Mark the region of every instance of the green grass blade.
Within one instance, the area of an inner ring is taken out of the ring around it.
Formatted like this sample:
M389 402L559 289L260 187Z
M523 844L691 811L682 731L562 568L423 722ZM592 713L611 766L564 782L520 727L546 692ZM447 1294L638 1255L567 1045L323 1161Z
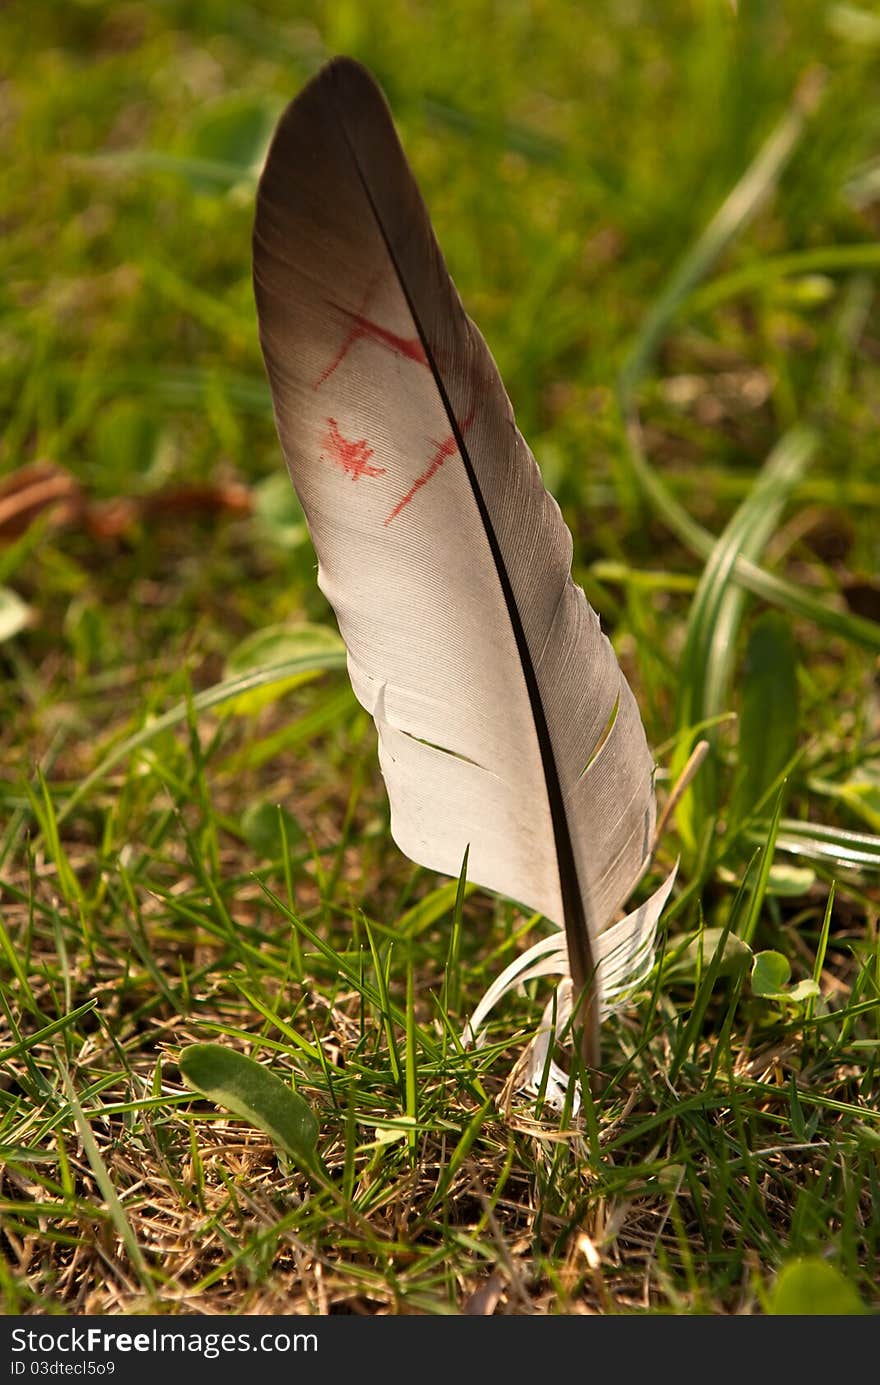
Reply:
M408 1132L407 1139L412 1156L415 1157L416 1141L415 1123L418 1119L418 1072L417 1027L415 1012L413 967L410 961L407 967L405 1074L405 1108L407 1117L413 1124L413 1129Z
M798 720L797 650L790 622L779 611L766 611L755 623L750 633L743 669L739 741L738 770L731 803L731 822L741 821L754 811L779 774L783 773L795 752Z
M490 1097L475 1113L468 1123L451 1155L429 1204L429 1210L435 1207L444 1200L450 1189L457 1173L470 1151L492 1106L492 1100Z
M706 312L731 299L753 290L762 290L779 279L791 276L850 272L855 269L880 269L880 244L870 241L862 243L822 246L776 256L767 256L730 273L719 277L692 294L682 306L690 316Z
M656 353L672 322L687 297L749 223L778 183L780 177L805 132L807 119L817 104L819 89L815 76L811 75L798 89L791 105L715 215L673 272L661 293L646 315L620 373L619 390L627 414L632 396L654 360Z
M152 1297L154 1288L153 1275L117 1193L88 1121L76 1095L69 1072L62 1065L61 1073L66 1095L85 1154L115 1227L139 1276L142 1287Z
M777 525L785 503L817 447L813 431L797 427L784 436L770 454L751 491L716 542L708 560L691 607L680 669L678 719L679 730L723 714L736 650L736 638L744 606L745 592L731 581L737 559L742 556L752 559L759 556ZM693 812L701 822L717 810L715 777L711 764L705 765L691 789ZM672 772L680 773L692 748L691 739L682 739L678 746ZM693 843L696 832L679 805L678 822ZM712 746L717 738L709 731L706 736Z
M642 446L636 394L681 306L728 247L742 232L773 188L805 132L807 117L815 106L819 88L814 74L808 74L789 109L715 216L680 263L646 315L622 367L618 380L618 397L625 428L625 456L632 478L661 518L685 546L708 562L716 545L712 535L688 515L646 459ZM880 623L835 608L792 583L765 572L745 555L739 554L731 571L735 581L766 601L880 653Z
M191 712L199 713L210 710L247 692L309 672L335 670L345 667L345 652L340 650L306 655L273 667L256 670L240 677L225 680L180 703L115 746L71 794L57 815L58 822L63 821L97 784L101 782L115 767L158 735L185 721Z
M808 821L785 818L781 820L777 848L789 854L821 862L829 862L844 868L876 872L880 871L880 835L854 832ZM756 834L749 832L749 839L756 840Z
M388 968L390 964L391 946L383 956L378 946L372 929L365 920L365 928L372 957L378 995L381 1021L386 1035L390 1063L394 1080L397 1085L401 1085L402 1072L393 1018L394 1012L388 985ZM404 1029L408 1022L404 1012Z
M786 579L765 571L744 557L738 556L732 570L732 578L751 593L794 616L803 618L832 633L875 653L880 653L880 622L834 607ZM711 555L716 541L714 536L691 518L669 491L642 453L636 430L629 429L629 456L643 491L658 514L687 549L707 561Z
M460 1014L462 993L461 985L460 964L464 900L469 892L467 880L467 870L469 851L468 846L464 853L460 874L456 883L452 922L444 976L441 1003L443 1011L455 1015Z
M820 986L826 956L835 897L836 891L836 883L832 882L828 897L817 947L812 977L817 986ZM805 1010L805 1017L808 1021L812 1019L815 1011L816 997L812 995L807 1002Z
M758 873L750 899L748 911L744 925L738 932L740 937L747 945L751 946L757 927L765 898L775 851L780 822L783 794L781 790L762 851Z
M730 928L730 920L721 930L715 950L697 987L692 1009L673 1054L669 1072L670 1081L674 1083L690 1048L695 1048L704 1016L720 973L726 950L727 935Z
M70 1026L75 1025L78 1019L94 1010L97 1005L97 1000L93 999L72 1010L67 1014L38 1030L28 1037L0 1052L0 1064L10 1062L13 1058L25 1053L60 1031Z

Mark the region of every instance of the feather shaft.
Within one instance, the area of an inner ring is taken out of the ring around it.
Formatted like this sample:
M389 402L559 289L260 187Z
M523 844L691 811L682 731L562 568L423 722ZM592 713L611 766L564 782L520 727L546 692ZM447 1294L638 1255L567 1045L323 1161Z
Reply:
M406 277L402 271L359 161L343 126L353 163L412 316L428 366L431 371L481 518L495 565L522 665L541 755L558 858L564 922L574 993L581 997L582 1055L588 1068L597 1068L599 1061L599 1021L591 984L596 968L585 910L585 895L579 880L555 757L529 647L504 560L473 467L463 433L448 397L442 373L438 367L416 305L411 298Z

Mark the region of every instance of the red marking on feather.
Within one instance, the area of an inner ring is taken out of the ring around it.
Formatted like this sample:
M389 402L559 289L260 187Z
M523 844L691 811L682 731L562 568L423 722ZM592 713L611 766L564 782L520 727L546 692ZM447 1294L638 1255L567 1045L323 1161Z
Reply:
M429 482L447 459L459 451L455 434L451 434L440 443L435 442L435 450L426 469L416 478L409 490L400 500L384 521L385 526L391 523L413 499L419 490ZM472 407L460 427L461 435L465 433L473 421L476 407Z
M366 440L348 440L342 435L334 418L327 418L328 429L322 440L323 446L330 455L330 459L348 473L355 482L362 476L375 477L385 474L386 469L369 465L369 458L374 455L374 450L370 448Z
M395 333L366 317L360 312L353 312L335 303L330 305L349 319L352 325L347 336L339 350L315 382L314 389L318 389L334 373L350 350L358 340L371 340L400 357L404 357L427 367L428 363L423 346L418 337L405 337Z

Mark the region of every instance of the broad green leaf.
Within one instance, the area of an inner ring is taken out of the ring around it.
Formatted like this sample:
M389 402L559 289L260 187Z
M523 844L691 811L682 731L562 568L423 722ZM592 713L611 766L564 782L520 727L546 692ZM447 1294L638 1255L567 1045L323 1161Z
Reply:
M811 999L820 994L820 988L812 978L805 978L792 987L787 986L791 975L791 969L788 960L779 952L768 950L755 954L752 970L751 985L752 993L760 998L782 1000L798 1003Z
M773 863L768 876L767 895L785 898L797 898L807 894L816 881L816 872L811 867L800 867L785 863Z
M813 1000L821 994L821 990L817 982L810 978L805 978L789 989L785 996L789 1000L798 1003L809 1000Z
M779 952L768 950L755 955L752 968L751 986L753 994L767 998L778 998L784 994L784 990L791 976L791 969L788 960Z
M880 16L871 12L871 7L842 2L830 5L826 22L832 33L854 44L869 46L880 46Z
M287 1086L281 1078L259 1063L234 1050L215 1044L195 1044L181 1051L179 1062L181 1073L187 1086L263 1131L302 1167L312 1169L316 1164L317 1120L307 1103Z
M0 587L0 643L16 635L28 624L32 614L30 608L12 589L5 587Z
M280 471L266 477L252 488L255 515L267 537L289 553L308 540L308 532L303 512L286 471Z
M796 646L789 621L780 611L766 611L755 623L750 633L744 662L740 713L739 772L734 791L731 815L737 821L752 812L787 765L795 751L798 705Z
M272 116L263 105L233 97L208 113L206 117L194 125L191 137L186 138L188 151L197 157L238 167L244 171L250 171L257 164L264 149L273 124Z
M280 818L283 819L288 847L302 840L304 836L303 830L292 814L283 807L267 802L250 804L243 813L241 823L243 835L250 846L259 854L268 860L278 860L282 854L283 844Z
M678 952L679 939L671 938L666 951L673 956L666 973L669 978L691 981L704 972L718 951L725 930L719 927L705 928ZM737 973L748 964L752 956L752 949L739 937L728 930L720 957L717 961L717 972L719 976Z
M801 1316L808 1315L861 1315L867 1311L857 1291L834 1266L818 1257L803 1257L792 1261L783 1267L771 1292L768 1313L775 1315Z
M803 310L822 305L834 296L835 288L833 280L826 275L810 274L783 280L774 287L771 296L774 302L790 305Z
M297 627L279 625L269 626L250 635L232 652L227 661L225 673L228 678L238 677L262 668L270 668L294 660L306 661L316 654L344 653L344 645L339 635L328 626L304 624ZM250 716L277 700L289 690L316 677L318 671L307 669L300 673L243 694L228 702L226 710L236 715Z
M187 131L181 153L211 166L224 166L237 170L240 178L253 177L261 162L277 115L277 106L251 96L238 94L216 101ZM189 181L196 192L209 192L213 190L211 179L202 183L197 176Z

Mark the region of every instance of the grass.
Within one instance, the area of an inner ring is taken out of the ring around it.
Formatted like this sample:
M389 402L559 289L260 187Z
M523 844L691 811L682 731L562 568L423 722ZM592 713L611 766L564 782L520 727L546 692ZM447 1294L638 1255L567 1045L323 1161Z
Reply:
M544 6L267 3L47 4L5 9L0 118L10 153L3 176L0 499L0 1299L5 1313L260 1312L738 1313L772 1310L777 1276L801 1256L825 1259L871 1307L878 1307L880 763L877 417L878 29L875 11L837 3ZM507 1078L547 999L535 985L498 1008L485 1049L464 1053L456 1037L483 989L542 929L512 905L414 868L392 845L371 725L349 692L304 527L282 471L256 340L248 267L254 174L274 115L329 52L359 56L385 85L461 294L494 350L519 418L575 535L575 574L600 612L639 697L663 795L700 734L713 749L660 848L658 869L682 856L658 965L638 1006L605 1024L606 1090L579 1115L561 1117L511 1092ZM221 1042L272 1067L316 1112L323 1181L185 1086L177 1062L186 1045Z

